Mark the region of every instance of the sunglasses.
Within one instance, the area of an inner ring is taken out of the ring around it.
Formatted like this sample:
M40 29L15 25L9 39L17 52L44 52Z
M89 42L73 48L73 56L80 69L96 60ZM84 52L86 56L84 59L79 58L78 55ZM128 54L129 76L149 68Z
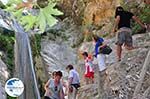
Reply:
M57 91L58 89L56 85L54 90Z

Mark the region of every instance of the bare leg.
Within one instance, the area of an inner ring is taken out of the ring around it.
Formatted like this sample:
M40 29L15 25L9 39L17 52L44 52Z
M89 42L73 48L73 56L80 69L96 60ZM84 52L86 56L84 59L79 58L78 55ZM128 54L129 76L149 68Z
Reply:
M73 99L76 99L77 93L77 89L73 87Z
M118 61L121 61L121 57L122 47L121 45L117 45L117 53Z
M128 50L132 50L138 48L138 47L129 46L125 45L125 48Z

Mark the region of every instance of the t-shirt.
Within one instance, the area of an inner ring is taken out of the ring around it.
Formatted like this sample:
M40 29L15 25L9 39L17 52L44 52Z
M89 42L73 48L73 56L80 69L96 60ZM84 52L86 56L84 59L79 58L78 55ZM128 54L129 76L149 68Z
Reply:
M123 28L121 27L125 27L132 28L130 26L130 22L133 16L134 16L133 13L125 11L123 11L118 14L120 17L120 21L118 25L118 29Z
M104 43L104 39L103 38L99 38L95 45L95 57L96 55L96 58L99 53L99 46L102 45L103 41Z
M45 96L47 96L51 98L52 99L60 99L60 97L59 93L62 91L63 93L63 87L61 83L60 83L56 86L55 87L54 79L50 79L49 81L48 92L46 92Z
M73 69L69 71L69 77L67 78L71 79L69 78L73 78L73 80L71 84L79 84L80 82L80 80L78 72L74 69Z

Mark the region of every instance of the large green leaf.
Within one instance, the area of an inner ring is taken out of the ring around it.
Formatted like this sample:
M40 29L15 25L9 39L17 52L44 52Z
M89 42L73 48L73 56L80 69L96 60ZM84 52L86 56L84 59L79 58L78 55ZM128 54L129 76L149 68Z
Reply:
M57 15L55 16L59 15L63 15L63 13L57 9L53 7L57 6L56 5L56 3L51 4L53 3L49 3L49 5L43 9L47 11L47 13L48 13L52 15Z
M49 0L49 4L45 7L44 8L40 8L40 6L38 6L40 11L39 12L37 15L33 15L31 11L28 11L28 15L24 15L23 12L24 8L22 8L18 10L16 9L14 5L16 5L22 2L22 0L9 0L9 3L5 6L7 7L6 10L12 13L14 16L19 22L20 23L21 23L26 31L29 31L30 29L37 28L41 31L39 32L42 33L45 31L46 27L46 26L50 26L50 27L56 24L58 20L53 16L55 16L62 15L63 13L57 9L53 7L57 6L56 5L56 3L53 3L58 0ZM35 5L37 5L36 3ZM28 8L27 10L29 10Z
M20 19L22 17L22 13L23 9L19 9L19 10L12 12L14 16L18 19Z
M24 27L26 31L27 31L33 28L33 27L36 22L36 16L30 15L26 15L28 16L22 16L20 20L20 22Z
M46 8L45 10L43 10L45 18L46 18L46 22L50 27L56 24L58 20L51 15L52 14L47 13L47 12Z
M42 31L40 32L44 32L46 27L46 20L44 14L43 9L40 9L40 12L36 21L38 22L36 23L37 27Z

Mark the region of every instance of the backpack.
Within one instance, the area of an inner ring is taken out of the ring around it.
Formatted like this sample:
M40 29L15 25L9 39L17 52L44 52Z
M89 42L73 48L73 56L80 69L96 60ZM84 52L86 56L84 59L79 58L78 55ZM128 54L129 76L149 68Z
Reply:
M99 46L99 53L105 54L109 55L112 51L112 49L107 45L101 48Z

